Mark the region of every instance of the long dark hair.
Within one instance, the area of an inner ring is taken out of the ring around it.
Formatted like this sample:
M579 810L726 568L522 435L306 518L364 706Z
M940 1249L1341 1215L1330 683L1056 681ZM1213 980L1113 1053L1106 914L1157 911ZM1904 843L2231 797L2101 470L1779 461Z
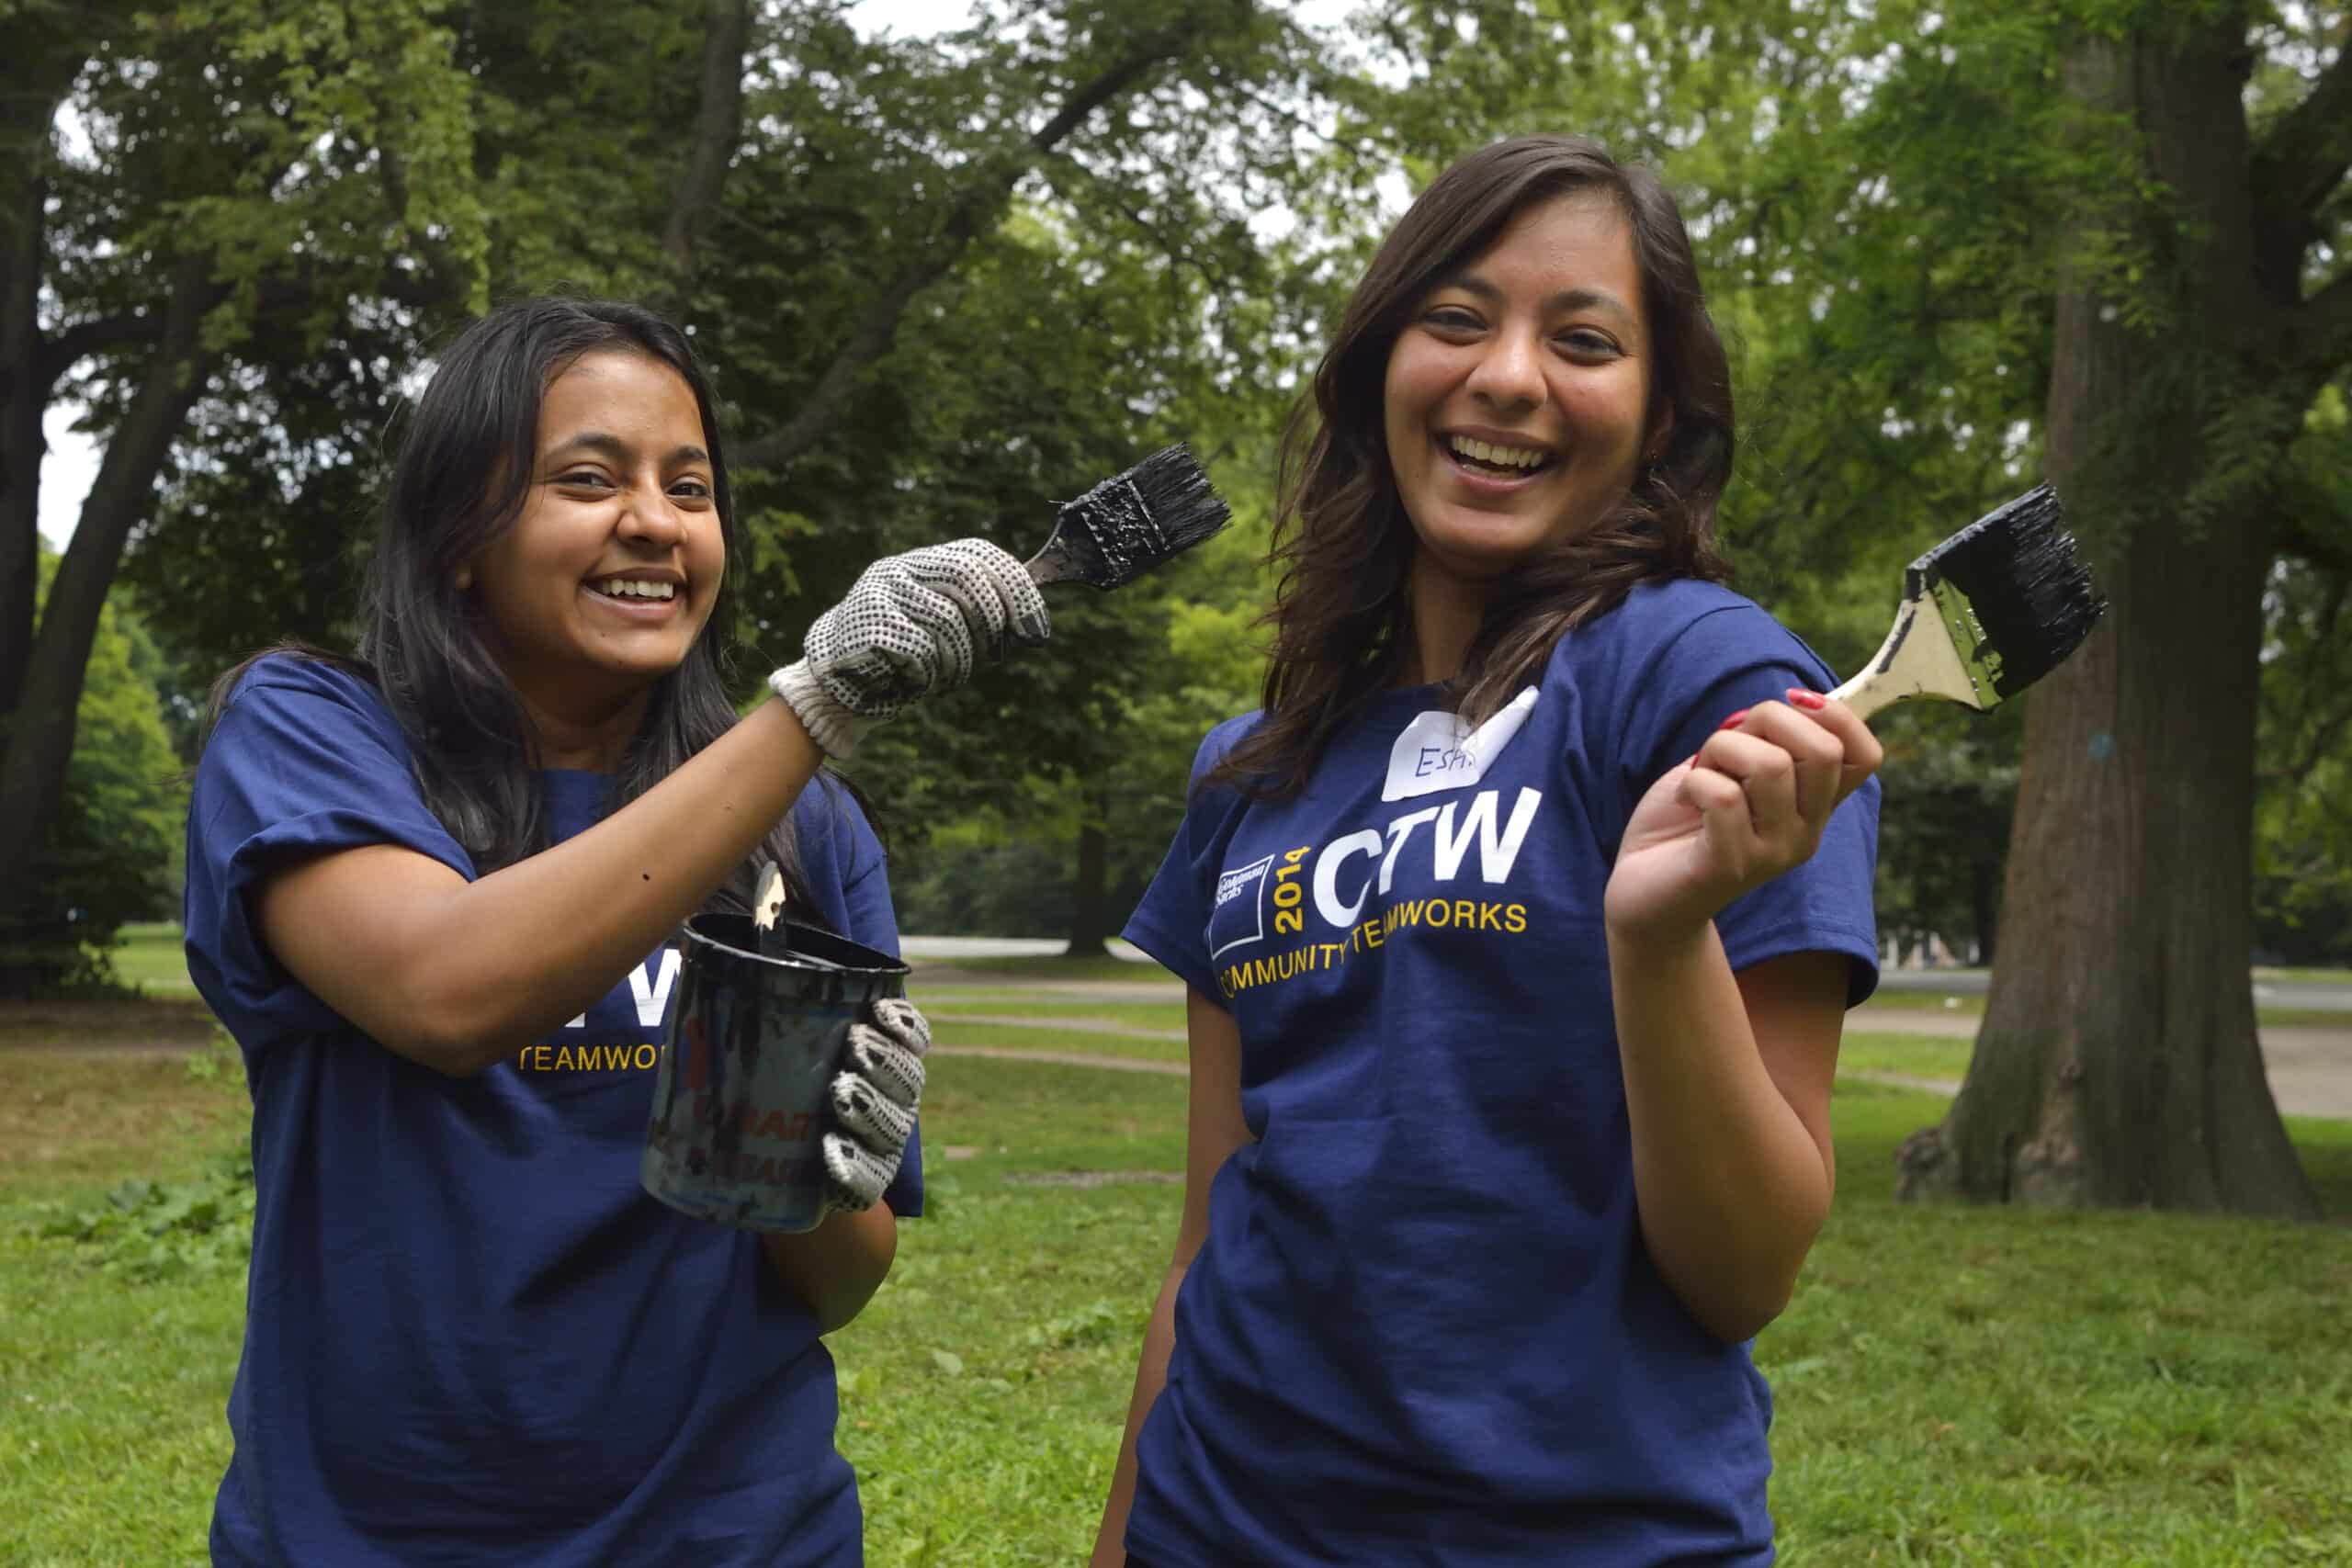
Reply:
M1475 726L1535 677L1563 634L1618 605L1635 583L1682 576L1722 581L1730 572L1714 537L1714 513L1734 462L1733 405L1727 355L1707 312L1693 251L1677 203L1653 171L1616 160L1591 139L1526 135L1467 154L1430 183L1388 235L1348 302L1307 392L1294 410L1282 441L1271 559L1283 569L1265 624L1273 629L1261 724L1203 779L1278 796L1301 788L1333 735L1402 673L1412 645L1408 576L1416 544L1386 449L1383 401L1387 362L1398 336L1430 288L1491 247L1523 211L1557 197L1589 192L1611 199L1628 221L1654 366L1650 429L1670 411L1668 444L1609 516L1498 581L1461 670L1447 685L1448 699Z
M524 706L485 643L480 609L457 585L457 572L514 525L535 473L541 402L548 384L584 355L605 351L638 355L675 371L692 392L702 424L728 565L707 622L679 667L660 677L606 795L607 812L634 800L732 726L737 716L729 691L741 547L712 390L684 333L656 312L625 302L545 297L508 302L464 328L444 347L430 382L403 424L363 592L356 660L304 647L282 649L338 663L376 686L408 739L424 802L484 874L547 848L548 830L537 783L537 748ZM817 920L787 814L757 853L712 897L712 908L749 908L756 862L773 858L785 872L793 919ZM210 716L216 716L250 660L215 683Z

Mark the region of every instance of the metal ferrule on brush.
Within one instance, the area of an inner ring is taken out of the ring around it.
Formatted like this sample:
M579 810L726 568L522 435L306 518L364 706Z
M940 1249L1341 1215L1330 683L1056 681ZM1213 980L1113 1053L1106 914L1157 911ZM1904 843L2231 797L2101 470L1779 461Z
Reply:
M1860 674L1829 694L1865 718L1893 703L1908 698L1929 696L1987 711L1998 705L1999 660L1966 596L1945 579L1915 564L1905 573L1905 595L1888 637Z
M1829 694L1866 719L1880 708L1916 696L1931 696L1984 711L1999 705L1987 664L1997 659L1988 647L1964 593L1914 569L1906 573L1902 606L1895 613L1895 625L1860 673Z

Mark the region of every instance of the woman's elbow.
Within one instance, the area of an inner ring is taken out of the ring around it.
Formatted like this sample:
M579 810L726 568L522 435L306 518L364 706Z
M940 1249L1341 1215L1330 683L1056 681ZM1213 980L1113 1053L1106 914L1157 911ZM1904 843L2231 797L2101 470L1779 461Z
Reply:
M398 1055L452 1078L472 1078L526 1048L530 1042L508 1039L513 1025L495 1010L453 995L435 995L420 989L400 1011L398 1022L373 1033L378 1042Z
M1815 1231L1807 1226L1801 1242L1791 1237L1789 1245L1732 1259L1720 1259L1721 1267L1683 1271L1682 1277L1669 1281L1687 1310L1704 1330L1725 1345L1742 1343L1756 1337L1786 1311L1792 1300Z
M1702 1329L1725 1345L1740 1344L1757 1337L1786 1310L1793 1296L1794 1278L1792 1274L1784 1282L1767 1283L1736 1292L1725 1292L1704 1303L1686 1303Z

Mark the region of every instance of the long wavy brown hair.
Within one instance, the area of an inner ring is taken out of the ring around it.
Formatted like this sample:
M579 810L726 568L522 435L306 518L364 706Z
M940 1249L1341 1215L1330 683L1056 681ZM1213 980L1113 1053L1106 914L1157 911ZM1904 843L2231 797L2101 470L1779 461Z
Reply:
M1653 359L1649 430L1670 410L1668 443L1609 515L1498 581L1462 668L1445 686L1446 699L1475 727L1535 678L1562 635L1619 605L1634 584L1679 577L1723 581L1730 574L1714 536L1715 510L1733 467L1734 421L1728 359L1708 312L1690 239L1678 205L1652 170L1616 160L1591 139L1525 135L1465 155L1428 186L1386 237L1348 303L1307 393L1293 412L1281 444L1271 561L1281 567L1272 606L1261 623L1273 632L1263 691L1264 720L1201 780L1277 797L1302 788L1329 740L1380 692L1397 684L1413 647L1408 578L1417 545L1385 446L1383 400L1386 366L1396 339L1431 288L1492 247L1521 212L1561 196L1592 193L1612 199L1628 222Z

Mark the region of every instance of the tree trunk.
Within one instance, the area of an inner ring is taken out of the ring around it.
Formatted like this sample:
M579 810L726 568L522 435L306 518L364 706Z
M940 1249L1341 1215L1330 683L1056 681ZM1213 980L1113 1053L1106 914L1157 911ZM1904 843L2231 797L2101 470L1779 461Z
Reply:
M40 365L42 343L37 315L44 229L45 180L37 173L18 181L5 220L0 226L0 719L17 709L32 647L39 557L38 499L45 440L41 426L49 388ZM6 750L6 731L0 729L0 756Z
M1090 789L1087 794L1078 840L1069 942L1066 957L1094 957L1106 955L1107 798L1100 789Z
M153 487L170 447L220 357L199 347L198 335L209 288L209 262L194 257L180 264L160 342L127 412L109 440L93 487L49 592L23 678L19 703L8 716L8 745L0 757L0 890L17 886L28 875L34 848L63 786L75 734L78 704L97 626L131 530L153 503Z
M0 753L6 750L6 720L17 705L32 654L38 559L38 496L40 462L45 450L42 418L60 365L47 363L36 310L47 259L45 208L56 118L83 64L130 22L139 7L134 0L87 1L68 6L10 7L6 91L0 94L0 186L8 195L0 210Z
M2055 1206L2145 1206L2315 1217L2317 1209L2270 1094L2256 1041L2250 976L2254 761L2262 582L2272 554L2264 519L2250 507L2199 527L2149 523L2094 553L2110 614L2080 651L2031 694L2003 907L2003 948L1969 1074L1946 1121L1908 1139L1898 1155L1900 1197L1954 1196ZM2251 254L2247 133L2241 100L2245 34L2226 22L2205 24L2170 40L2092 41L2068 62L2068 89L2088 103L2132 112L2160 176L2203 231L2184 262L2178 320L2153 343L2085 285L2063 289L2057 306L2047 434L2048 477L2086 521L2096 521L2108 452L2099 423L2126 406L2161 355L2244 353L2261 322ZM2167 455L2162 479L2175 495L2197 474L2210 410L2173 412L2148 450Z

